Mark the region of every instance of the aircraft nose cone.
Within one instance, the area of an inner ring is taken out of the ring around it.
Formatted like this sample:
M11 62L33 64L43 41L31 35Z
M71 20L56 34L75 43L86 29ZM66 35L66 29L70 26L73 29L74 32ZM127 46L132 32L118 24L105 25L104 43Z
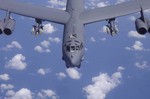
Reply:
M73 58L70 60L70 61L72 65L77 66L78 64L77 60Z

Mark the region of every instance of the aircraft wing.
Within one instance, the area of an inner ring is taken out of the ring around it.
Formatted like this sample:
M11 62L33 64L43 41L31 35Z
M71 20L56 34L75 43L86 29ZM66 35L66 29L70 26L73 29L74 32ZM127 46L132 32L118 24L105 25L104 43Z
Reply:
M66 23L69 19L70 15L65 11L51 8L45 7L41 7L31 4L26 4L17 2L13 0L0 0L0 9L7 11L11 11L9 12L13 13L29 17L35 18L42 19L46 21L50 21L63 24Z
M141 7L144 11L146 9L150 9L150 0L130 0L132 1L125 2L120 4L112 5L104 7L92 9L86 10L81 14L81 19L82 19L84 24L92 23L95 22L108 19L112 18L116 18L117 17L126 15L137 12L141 11Z

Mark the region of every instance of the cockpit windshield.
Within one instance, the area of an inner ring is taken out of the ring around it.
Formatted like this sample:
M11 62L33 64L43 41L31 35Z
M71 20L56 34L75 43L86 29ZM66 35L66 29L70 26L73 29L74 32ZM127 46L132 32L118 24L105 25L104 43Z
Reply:
M74 45L76 46L70 45L66 46L66 50L70 52L75 52L81 50L83 47L82 43L79 47L79 45Z

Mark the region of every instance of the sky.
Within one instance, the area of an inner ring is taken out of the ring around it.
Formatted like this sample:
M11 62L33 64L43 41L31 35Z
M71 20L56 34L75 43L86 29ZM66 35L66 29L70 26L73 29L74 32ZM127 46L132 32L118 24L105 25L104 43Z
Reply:
M103 21L90 24L85 26L85 53L84 60L82 63L81 68L73 68L67 69L63 60L62 62L62 52L61 48L63 32L63 26L55 23L49 22L44 22L44 33L36 37L31 33L32 25L36 24L35 23L34 19L26 17L13 14L12 15L16 22L15 30L11 36L0 35L0 99L128 99L150 99L150 77L149 79L150 71L150 32L145 35L140 35L136 32L135 27L135 20L140 17L139 13L133 14L117 18L116 21L119 31L117 35L111 36L106 33L106 26L107 22ZM22 2L35 4L41 6L56 8L63 10L65 10L66 0L16 0ZM122 3L128 0L85 0L85 8L89 9L97 7L103 7L108 5ZM5 12L1 10L0 15L2 20L5 16ZM150 15L150 11L146 10L145 14L148 18Z

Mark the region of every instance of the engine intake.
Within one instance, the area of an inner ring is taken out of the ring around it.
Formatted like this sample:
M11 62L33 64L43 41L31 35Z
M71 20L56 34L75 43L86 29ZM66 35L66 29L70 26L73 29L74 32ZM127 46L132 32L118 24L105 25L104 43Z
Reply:
M148 28L147 23L146 23L139 18L137 20L136 18L135 24L137 32L142 35L146 34L148 32Z
M15 20L13 19L9 19L5 22L7 22L3 31L6 35L11 35L14 30L15 26Z

